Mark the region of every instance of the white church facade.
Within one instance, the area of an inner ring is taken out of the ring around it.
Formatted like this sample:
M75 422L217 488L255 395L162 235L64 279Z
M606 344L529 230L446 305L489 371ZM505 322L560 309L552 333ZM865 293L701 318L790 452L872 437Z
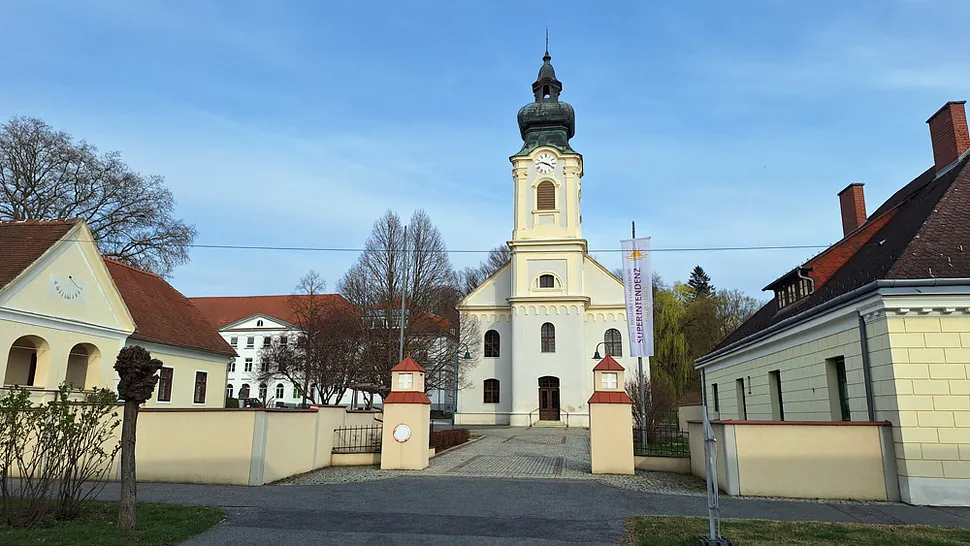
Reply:
M627 377L636 377L637 359L628 357L623 283L588 254L587 241L583 238L581 209L583 158L568 144L576 129L573 107L558 99L563 85L556 78L547 50L533 90L535 101L521 108L517 117L524 145L511 159L514 190L514 203L511 261L468 295L459 305L463 327L477 328L483 339L458 396L457 424L488 424L522 426L546 424L587 427L589 423L588 401L593 392L593 353L610 354L627 369ZM644 374L649 377L648 363L644 361Z

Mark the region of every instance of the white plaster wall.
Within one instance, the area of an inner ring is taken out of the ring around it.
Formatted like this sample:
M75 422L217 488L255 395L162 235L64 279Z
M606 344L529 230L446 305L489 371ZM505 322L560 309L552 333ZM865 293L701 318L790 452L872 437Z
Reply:
M474 319L477 323L482 339L477 352L472 355L473 361L466 374L468 384L460 389L458 397L459 410L455 423L464 424L509 424L509 414L512 409L513 380L512 373L512 361L513 343L510 310L494 312L467 315L466 320ZM484 335L489 330L496 330L500 336L500 358L484 358ZM500 385L500 404L485 404L483 391L485 379L499 379Z

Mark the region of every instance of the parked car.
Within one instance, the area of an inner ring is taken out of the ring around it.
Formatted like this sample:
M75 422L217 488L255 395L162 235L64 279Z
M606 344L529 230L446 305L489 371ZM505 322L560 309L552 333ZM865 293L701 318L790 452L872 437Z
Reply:
M248 398L240 401L240 406L247 408L260 408L264 407L264 406L261 400L257 398Z

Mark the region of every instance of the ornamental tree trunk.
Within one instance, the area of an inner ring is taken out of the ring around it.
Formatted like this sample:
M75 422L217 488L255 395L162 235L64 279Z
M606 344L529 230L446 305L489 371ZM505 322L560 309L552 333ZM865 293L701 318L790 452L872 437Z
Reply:
M131 400L126 400L124 406L124 414L121 443L121 493L120 508L118 524L120 529L127 531L134 530L136 522L136 505L137 501L136 486L136 471L135 458L136 430L139 402Z

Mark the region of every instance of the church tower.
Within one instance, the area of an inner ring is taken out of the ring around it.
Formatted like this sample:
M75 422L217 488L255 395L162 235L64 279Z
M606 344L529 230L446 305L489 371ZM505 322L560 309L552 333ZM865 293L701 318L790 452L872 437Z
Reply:
M587 243L582 237L580 204L581 196L582 156L571 148L569 141L575 134L575 114L572 106L559 100L563 85L557 78L547 47L536 81L532 85L534 100L520 109L517 118L523 146L510 160L513 166L514 194L514 217L511 247L516 281L513 288L513 297L582 294L582 262Z

